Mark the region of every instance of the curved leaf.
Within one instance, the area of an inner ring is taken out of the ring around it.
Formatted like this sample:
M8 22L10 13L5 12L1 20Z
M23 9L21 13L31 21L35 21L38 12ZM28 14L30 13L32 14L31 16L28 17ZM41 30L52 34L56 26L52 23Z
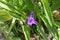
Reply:
M6 10L2 9L0 9L0 21L6 21L11 19L12 18Z

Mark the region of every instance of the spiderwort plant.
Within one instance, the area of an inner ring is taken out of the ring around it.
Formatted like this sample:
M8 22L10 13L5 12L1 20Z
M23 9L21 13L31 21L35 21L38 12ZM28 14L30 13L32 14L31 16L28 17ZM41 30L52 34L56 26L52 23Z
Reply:
M29 17L28 20L28 25L32 25L33 24L37 25L37 22L34 18L34 12L31 12Z

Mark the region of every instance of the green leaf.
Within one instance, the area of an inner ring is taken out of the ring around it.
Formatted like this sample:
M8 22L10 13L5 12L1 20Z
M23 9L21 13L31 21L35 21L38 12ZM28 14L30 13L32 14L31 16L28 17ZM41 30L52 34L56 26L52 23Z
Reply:
M0 9L0 21L6 21L11 19L12 18L9 14L9 12L3 9Z
M21 38L19 37L14 37L10 40L21 40Z
M9 7L4 4L0 2L0 7L10 10L11 9L7 8Z
M48 0L48 2L51 2L53 0Z
M53 34L53 36L58 40L58 33L56 28L53 23L54 23L54 22L53 18L52 13L47 0L41 0L41 1L43 5L46 16L46 19L48 20L42 19L49 22L47 25L49 24L51 29L51 34L52 32ZM48 26L46 27L50 28ZM45 21L45 23L46 23L46 22ZM50 29L49 29L49 30L50 30Z
M0 1L3 5L7 6L9 9L7 9L3 7L0 5L1 7L11 12L13 12L13 14L9 13L12 15L14 15L14 18L16 16L17 18L17 15L20 15L24 17L25 17L21 7L19 6L18 8L18 5L12 5L7 2ZM16 3L16 2L15 1L15 3ZM22 13L23 14L21 14L21 13Z
M30 40L30 27L27 25L23 26L22 24L22 29L24 33L26 40Z
M13 12L16 12L18 14L22 13L22 11L18 9L13 5L10 4L6 2L0 1L3 5L7 6L9 9L6 10L9 10ZM6 9L5 7L0 5L2 8Z
M24 0L25 3L29 11L33 11L34 10L34 6L31 0Z
M44 40L48 40L48 39L43 29L42 25L38 24L37 27L37 31L40 33Z
M55 21L54 24L56 26L59 28L60 28L60 22Z
M52 36L57 39L59 38L58 33L56 28L53 27L55 26L51 27L51 26L47 20L46 17L45 17L41 15L41 18L45 24ZM54 31L54 29L55 29L55 30Z
M8 34L10 33L12 29L15 24L16 19L14 18L13 18L9 29Z
M53 18L52 13L47 0L41 0L42 3L44 8L44 11L46 15L46 17L50 25L52 26Z
M59 7L60 9L60 0L55 0L53 5L51 7L52 11L57 10Z

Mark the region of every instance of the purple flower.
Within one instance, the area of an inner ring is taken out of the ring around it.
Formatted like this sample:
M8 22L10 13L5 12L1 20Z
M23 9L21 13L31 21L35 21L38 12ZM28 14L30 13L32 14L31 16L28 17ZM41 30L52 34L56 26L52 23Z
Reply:
M34 12L31 12L31 13L28 19L28 25L30 25L35 24L36 26L37 22L34 18Z

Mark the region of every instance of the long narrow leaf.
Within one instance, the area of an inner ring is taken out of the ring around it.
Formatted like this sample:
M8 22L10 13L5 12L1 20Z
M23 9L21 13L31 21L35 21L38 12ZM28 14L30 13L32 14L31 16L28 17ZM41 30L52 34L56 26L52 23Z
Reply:
M26 40L30 40L30 31L29 26L25 26L27 25L23 26L22 27Z
M48 40L48 39L45 33L42 29L43 27L39 24L38 23L37 28L38 32L40 33L44 40Z

